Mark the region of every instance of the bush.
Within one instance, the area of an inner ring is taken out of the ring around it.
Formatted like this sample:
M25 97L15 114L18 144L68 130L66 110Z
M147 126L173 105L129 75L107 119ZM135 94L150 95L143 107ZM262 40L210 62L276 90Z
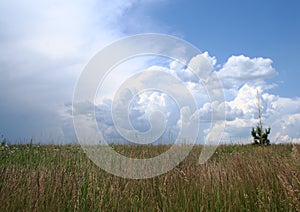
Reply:
M259 125L258 124L256 128L252 128L251 134L253 138L254 142L253 144L258 145L270 145L270 140L268 139L269 133L270 135L271 128L268 128L263 131L263 128Z
M258 91L257 92L257 98L258 116L259 122L256 128L252 128L251 134L254 140L254 145L270 145L270 141L268 138L268 137L270 133L271 129L270 127L266 129L263 128L262 117L262 110L260 102L260 99Z
M7 145L7 141L4 135L1 135L0 142L0 146L4 146Z

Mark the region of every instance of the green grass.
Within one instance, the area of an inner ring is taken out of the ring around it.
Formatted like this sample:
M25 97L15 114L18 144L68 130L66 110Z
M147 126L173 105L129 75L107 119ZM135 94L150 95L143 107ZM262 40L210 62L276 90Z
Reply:
M0 147L0 211L121 211L300 211L300 165L299 160L300 145L274 145L266 147L258 147L250 145L244 146L220 146L210 160L202 166L197 163L202 146L195 146L189 156L177 167L165 174L151 179L141 180L124 179L107 173L96 166L87 158L80 146L28 145L5 146ZM131 146L113 145L115 150L126 156L146 158L155 156L167 150L171 146Z

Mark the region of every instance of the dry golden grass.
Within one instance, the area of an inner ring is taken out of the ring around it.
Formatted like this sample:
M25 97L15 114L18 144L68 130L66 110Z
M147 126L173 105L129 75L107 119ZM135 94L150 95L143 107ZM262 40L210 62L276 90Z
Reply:
M195 146L189 156L178 166L168 173L151 179L141 180L124 179L107 173L96 166L90 161L79 146L54 146L16 145L14 146L0 146L0 211L151 211L300 211L300 179L299 146L287 145L274 145L266 147L244 146L220 146L210 160L204 165L197 164L198 159L202 146ZM132 157L140 157L145 158L157 155L167 150L170 146L129 146L115 145L114 149L123 154Z

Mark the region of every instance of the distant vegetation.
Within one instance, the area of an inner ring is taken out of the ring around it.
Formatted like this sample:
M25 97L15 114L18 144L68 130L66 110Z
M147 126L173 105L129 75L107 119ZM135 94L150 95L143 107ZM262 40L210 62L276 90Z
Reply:
M252 128L251 134L253 138L254 143L252 144L257 145L270 145L270 141L268 138L270 134L271 130L271 128L264 129L262 121L262 109L261 107L259 93L257 89L257 99L258 117L258 123L256 127L257 128Z
M211 159L204 166L197 163L202 146L195 146L189 156L173 170L163 175L151 179L141 180L133 180L116 177L101 170L90 161L79 146L29 145L14 145L10 146L2 144L0 148L0 211L151 211L300 211L300 180L299 145L274 145L267 147L254 146L250 145L245 146L233 145L219 147ZM114 149L122 154L132 157L152 157L161 153L170 147L165 145L153 146L130 146L114 145Z

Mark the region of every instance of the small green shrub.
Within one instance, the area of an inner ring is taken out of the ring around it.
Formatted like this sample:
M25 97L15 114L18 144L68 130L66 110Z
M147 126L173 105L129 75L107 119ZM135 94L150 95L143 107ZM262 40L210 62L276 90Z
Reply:
M270 145L270 140L268 139L269 133L270 135L271 128L268 128L263 131L263 130L262 126L258 125L257 126L256 128L252 128L251 134L253 138L254 142L253 144L258 145Z
M270 141L268 138L268 137L270 133L271 129L270 127L265 129L263 128L262 117L262 109L261 107L259 93L257 89L257 99L258 117L259 122L258 125L257 124L256 128L252 128L251 134L253 138L254 142L253 144L256 145L270 145Z
M0 146L6 146L7 145L7 141L4 135L1 135L0 142Z

